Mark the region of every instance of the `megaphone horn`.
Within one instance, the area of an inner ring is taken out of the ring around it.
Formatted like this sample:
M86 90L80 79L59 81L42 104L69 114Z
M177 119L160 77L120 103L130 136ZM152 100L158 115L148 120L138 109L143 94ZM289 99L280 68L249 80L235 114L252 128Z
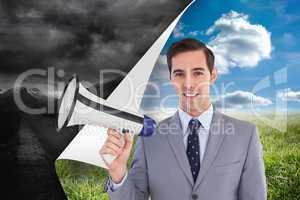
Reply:
M110 105L103 99L95 95L86 89L79 81L77 75L74 75L72 79L68 83L65 87L59 102L57 126L58 131L65 127L76 125L85 125L83 124L96 125L108 128L114 128L118 130L123 132L127 130L134 134L138 134L142 136L150 136L152 133L150 128L155 128L155 121L147 116L135 113L131 113L114 107Z

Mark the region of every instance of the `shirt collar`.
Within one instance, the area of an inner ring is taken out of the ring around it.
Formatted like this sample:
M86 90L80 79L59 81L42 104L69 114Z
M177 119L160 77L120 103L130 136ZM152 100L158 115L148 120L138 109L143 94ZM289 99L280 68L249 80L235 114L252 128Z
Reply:
M204 129L209 130L212 119L213 113L213 108L212 103L207 110L206 110L200 115L198 117L194 117L194 118L198 119L204 128ZM189 122L193 117L189 115L189 114L183 111L182 109L178 108L179 115L183 130L184 135L187 131L188 126Z

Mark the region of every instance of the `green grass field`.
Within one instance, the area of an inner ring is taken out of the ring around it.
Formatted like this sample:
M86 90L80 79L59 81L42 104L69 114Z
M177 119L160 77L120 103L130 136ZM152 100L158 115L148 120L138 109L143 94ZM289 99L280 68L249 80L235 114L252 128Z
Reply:
M288 124L286 132L280 132L275 129L265 125L254 118L249 117L246 119L253 122L259 127L261 141L263 145L265 166L268 186L268 200L300 200L300 114L294 114L288 116ZM103 193L103 182L107 174L105 170L97 167L78 162L65 160L56 161L56 170L62 184L69 200L109 200L107 194Z

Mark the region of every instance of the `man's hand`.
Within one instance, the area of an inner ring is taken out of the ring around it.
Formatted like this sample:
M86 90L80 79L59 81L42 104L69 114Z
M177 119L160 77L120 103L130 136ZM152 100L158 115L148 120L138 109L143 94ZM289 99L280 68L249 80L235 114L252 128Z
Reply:
M114 129L109 128L107 132L108 136L106 141L102 147L99 152L101 156L108 168L108 172L111 177L113 182L118 183L120 183L125 175L127 170L127 164L133 144L133 135L131 135L128 131L124 136ZM110 154L116 156L116 159L111 163L107 163L107 161L103 158L103 154Z

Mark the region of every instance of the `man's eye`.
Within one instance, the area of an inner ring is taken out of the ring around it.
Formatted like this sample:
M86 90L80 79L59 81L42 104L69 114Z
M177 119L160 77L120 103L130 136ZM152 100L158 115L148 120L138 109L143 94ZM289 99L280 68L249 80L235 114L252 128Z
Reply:
M205 73L198 71L200 72L194 72L194 75L197 76L203 75Z
M175 73L175 77L179 77L183 76L183 73Z

